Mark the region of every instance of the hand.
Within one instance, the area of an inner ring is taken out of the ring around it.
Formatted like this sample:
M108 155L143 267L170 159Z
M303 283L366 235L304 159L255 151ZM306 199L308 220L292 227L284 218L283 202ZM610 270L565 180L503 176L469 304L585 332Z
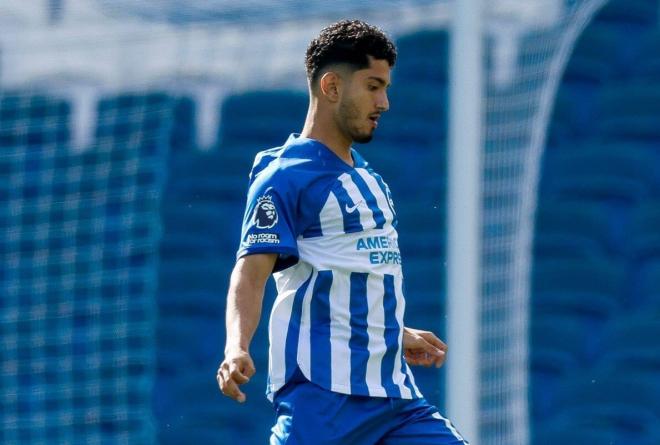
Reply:
M241 403L245 402L246 398L245 394L239 390L239 386L248 382L250 378L254 375L256 371L252 360L248 352L244 350L229 350L225 352L225 357L217 372L217 379L220 390L225 395Z
M403 341L404 355L407 363L411 365L421 365L427 367L434 365L438 369L444 363L448 346L438 338L431 332L404 327Z

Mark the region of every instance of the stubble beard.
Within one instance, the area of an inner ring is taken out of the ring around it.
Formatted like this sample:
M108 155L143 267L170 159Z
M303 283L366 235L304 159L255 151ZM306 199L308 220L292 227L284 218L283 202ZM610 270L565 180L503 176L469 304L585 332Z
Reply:
M373 130L366 133L360 132L358 128L351 125L352 122L359 121L360 117L359 109L355 105L353 101L348 100L340 102L339 111L339 124L341 129L350 137L352 141L359 143L369 143L373 138Z

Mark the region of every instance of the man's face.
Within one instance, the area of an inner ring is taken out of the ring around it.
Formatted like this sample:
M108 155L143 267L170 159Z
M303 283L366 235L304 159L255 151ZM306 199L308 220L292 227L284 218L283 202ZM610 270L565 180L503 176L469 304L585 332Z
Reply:
M386 60L379 60L369 57L371 65L367 68L353 72L348 75L341 95L336 114L337 123L340 129L355 142L366 143L371 140L381 114L389 109L387 90L390 84L390 77L391 69Z

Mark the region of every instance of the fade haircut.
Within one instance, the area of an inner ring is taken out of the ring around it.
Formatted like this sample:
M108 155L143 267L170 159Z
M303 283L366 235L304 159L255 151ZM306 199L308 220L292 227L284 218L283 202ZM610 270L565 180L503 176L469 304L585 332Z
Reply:
M311 41L306 52L306 66L307 76L312 85L316 83L324 69L328 66L336 64L348 65L351 71L369 68L369 55L378 60L386 60L390 67L394 66L397 55L395 46L382 30L359 20L342 20L325 28L320 32L319 36Z

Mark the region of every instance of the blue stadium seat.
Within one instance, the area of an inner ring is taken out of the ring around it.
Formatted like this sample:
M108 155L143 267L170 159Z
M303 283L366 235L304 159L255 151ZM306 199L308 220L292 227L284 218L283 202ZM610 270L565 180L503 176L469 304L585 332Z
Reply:
M547 421L576 426L589 425L610 431L621 439L628 438L621 443L636 443L636 439L643 439L655 434L660 416L660 400L658 396L660 388L657 382L649 379L641 380L636 376L608 370L594 369L575 376L562 383L554 395L552 411L556 414L548 417Z
M446 129L448 113L448 85L435 82L416 82L414 83L405 83L393 85L388 93L389 105L389 110L385 114L399 118L403 117L414 118L428 126L433 126L438 121Z
M48 149L61 149L69 145L71 141L71 112L71 105L67 100L44 93L15 90L4 90L0 95L0 146L4 149L13 148Z
M223 280L219 280L218 276L225 271L226 264L219 261L200 260L194 261L190 259L182 258L184 259L173 259L161 262L160 273L160 292L172 292L177 291L183 293L187 292L208 291L213 291L221 295L227 290L223 285Z
M588 320L603 320L608 319L622 307L624 272L621 264L603 259L592 258L586 259L558 259L536 260L533 266L532 281L532 306L536 314L560 314L581 316Z
M427 285L417 286L411 291L412 283L404 275L404 289L406 296L406 322L412 327L431 330L442 337L445 324L446 310L445 311L446 297L443 291L445 282L444 274L433 270L434 275L427 276Z
M178 96L174 98L173 111L173 119L170 138L170 144L173 151L188 151L193 150L196 146L196 103L191 97L183 96Z
M182 177L187 177L193 174L196 176L213 175L219 167L221 163L221 159L218 155L218 150L206 152L191 149L189 150L178 150L170 152L168 159L168 166L169 170L168 181L175 181Z
M219 172L226 175L240 176L247 182L252 167L257 153L265 149L271 148L271 146L264 146L256 144L242 144L244 145L226 146L220 146L218 149L220 158L222 159L222 163L219 167ZM273 146L279 146L285 142L284 138L288 137L288 134L282 133L281 136L282 140Z
M427 121L422 121L426 117L414 116L401 116L389 115L385 113L379 122L379 126L375 137L379 140L390 144L408 148L415 147L444 147L447 142L447 138L446 119L436 118L432 118Z
M600 86L591 85L566 81L559 89L556 96L548 132L548 145L550 149L559 146L573 145L578 141L583 141L592 135L594 126L595 96Z
M629 243L627 251L630 258L636 262L643 262L652 259L660 259L660 200L650 200L643 203L635 209L633 214L629 232L630 236Z
M357 149L366 160L371 167L382 176L386 183L391 185L392 181L400 181L404 179L398 176L401 167L405 167L401 161L400 146L396 144L391 144L386 141L377 135L372 142L364 146L358 146Z
M407 227L409 228L399 230L399 244L404 264L404 268L406 262L415 258L429 262L435 262L439 265L442 265L442 260L445 256L445 240L443 235L437 232L433 233L427 232L425 233L416 231L414 227ZM409 275L416 273L419 269L411 267Z
M212 291L207 291L201 290L194 292L170 292L162 289L158 296L159 312L161 316L174 317L172 316L193 317L210 317L222 320L224 316L225 302L225 296ZM228 284L228 279L229 269L226 274L220 273L219 277L224 282Z
M587 366L594 355L594 345L599 341L595 334L583 320L576 316L547 314L531 319L530 330L530 337L534 351L544 351L550 353L565 354L571 357L573 362L582 366Z
M244 204L240 202L228 201L183 203L177 200L170 199L163 203L162 216L166 235L174 234L181 235L198 235L205 236L210 241L219 240L237 242L244 211Z
M179 211L179 214L173 213L166 220L164 217L164 227L165 231L161 239L161 256L166 259L175 258L179 255L184 257L193 259L197 256L203 256L207 258L218 258L224 256L225 252L237 249L240 238L240 231L243 208L237 205L228 205L219 202L214 210L213 204L203 203L192 203L172 201L167 204L167 210L171 212ZM231 208L232 212L224 210Z
M577 148L555 150L552 154L548 153L547 170L542 192L545 196L580 202L587 201L609 203L615 205L631 206L653 196L658 188L658 156L646 146L630 144L592 144Z
M174 186L178 181L192 178L203 177L213 178L220 176L237 176L236 166L227 163L223 152L219 148L208 152L203 152L194 150L190 150L175 152L170 155L169 163L171 172L170 175L170 185ZM247 172L241 174L242 178L247 178Z
M224 245L217 239L210 238L202 233L173 233L171 234L165 234L161 240L160 255L163 260L176 259L184 259L194 260L203 258L206 259L214 259L218 257L218 254L226 249L226 244Z
M598 204L568 202L553 200L542 200L538 205L535 219L534 242L534 256L538 259L556 257L598 257L618 253L619 247L615 241L607 209Z
M641 39L639 54L632 65L632 73L635 79L650 81L657 80L660 76L660 33L657 29L653 29L644 34Z
M166 347L167 343L162 346L156 342L158 350L157 355L157 379L168 379L177 377L186 370L192 362L192 359L186 350L176 349ZM166 389L162 389L163 394L159 398L164 403L171 399L170 392ZM165 405L162 409L166 411L168 409Z
M108 145L120 145L141 150L145 153L154 153L163 144L168 145L173 115L174 99L163 91L149 91L143 92L125 93L113 96L107 96L100 99L97 104L97 119L95 132L96 144L101 146ZM115 151L111 155L120 155L129 150ZM136 137L139 133L140 137Z
M426 82L448 84L449 36L447 30L428 30L405 35L398 38L396 43L399 56L392 76L397 85L413 82Z
M399 219L399 224L397 228L404 242L410 232L415 231L417 223L427 227L432 226L436 230L440 215L445 212L447 183L445 152L444 147L435 147L416 151L409 146L407 151L401 147L381 144L376 141L365 149L359 148L370 164L382 177L389 186L393 197L396 212ZM422 215L425 210L428 216L417 222L415 218Z
M431 202L428 200L417 199L410 201L402 200L397 213L404 230L414 228L416 232L426 233L430 236L442 238L446 232L447 221L446 208L444 199Z
M657 144L660 139L660 108L658 104L660 100L660 80L652 80L609 85L603 88L600 98L596 131L601 138L606 141L615 140L645 142Z
M552 396L556 391L563 380L585 365L590 355L591 342L596 340L591 338L589 327L580 318L567 315L547 315L532 316L530 328L530 347L531 409L532 419L541 420L551 413L551 406Z
M606 421L582 421L574 418L559 422L555 417L532 429L532 444L537 445L583 445L587 444L600 445L623 445L633 443L637 445L656 445L660 439L660 434L656 428L649 426L643 434L632 438L614 429Z
M283 144L290 133L299 132L302 128L308 106L308 98L306 93L297 91L282 90L280 91L252 91L231 96L225 99L222 105L222 121L220 129L220 141L223 146L244 146L248 144L253 144L261 150Z
M226 433L220 425L212 428L204 427L194 427L184 424L177 424L173 428L170 424L166 424L159 433L159 442L163 445L177 445L185 443L204 444L227 443L236 443L233 438L228 438ZM224 442L229 439L232 442ZM233 428L228 431L233 431Z
M220 358L224 345L220 343L219 339L224 328L222 321L224 317L214 317L193 315L189 317L182 314L175 314L168 317L162 316L159 320L157 327L157 339L159 350L180 351L188 358L187 363L192 364L204 364L213 363ZM181 296L186 299L186 294Z
M201 428L214 429L221 431L229 430L226 425L232 424L231 430L241 432L239 443L263 443L269 436L269 428L274 422L275 416L272 407L264 395L264 386L257 382L265 382L265 374L267 370L262 366L257 368L257 373L249 384L241 388L247 394L248 404L239 404L221 395L215 377L217 363L213 363L208 369L194 370L183 375L171 383L174 394L173 398L178 402L170 416L172 420L172 430L185 430ZM228 443L236 443L221 435L215 442ZM173 431L162 431L170 436ZM189 443L185 441L179 443Z
M627 0L625 1L612 1L607 3L596 15L595 21L599 22L629 25L628 30L631 31L635 30L635 26L643 28L657 25L657 15L658 5L656 0Z
M616 77L623 63L622 54L626 52L629 47L622 29L607 23L595 22L590 26L588 26L578 40L574 48L564 74L563 82L571 83L575 82L601 84L606 83Z
M648 309L643 309L639 312L622 316L606 325L602 338L600 348L600 363L604 364L604 368L627 375L635 375L640 380L646 378L652 380L656 379L660 372L660 315L660 307Z
M533 345L533 349L530 352L530 388L529 392L530 404L530 411L531 419L535 422L541 420L552 413L552 396L556 391L563 379L580 368L580 365L572 355L564 351L556 350L550 350L536 349Z
M636 297L635 301L641 310L645 308L652 310L660 310L660 259L655 258L643 263L639 264L639 272L635 278L635 283L633 291Z
M243 200L248 187L248 181L246 177L232 176L225 176L219 175L214 177L208 176L200 176L196 177L192 175L188 178L182 179L176 182L168 191L169 199L174 199L192 204L198 204L202 203L206 205L213 203L230 202L235 202Z

